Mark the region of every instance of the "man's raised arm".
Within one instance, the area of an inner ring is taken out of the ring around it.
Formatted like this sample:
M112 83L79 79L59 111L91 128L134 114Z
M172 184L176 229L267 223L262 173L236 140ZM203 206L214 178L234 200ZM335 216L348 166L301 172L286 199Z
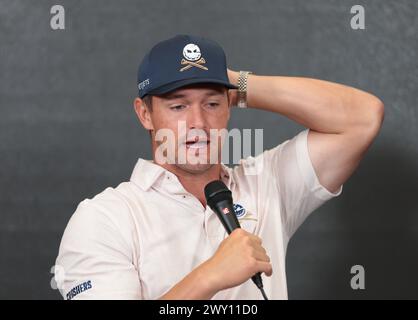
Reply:
M384 119L384 106L381 100L374 95L352 87L326 81L308 78L275 76L263 76L250 74L248 78L247 91L247 103L250 108L263 109L283 115L310 129L308 137L308 145L309 155L320 183L330 191L335 192L351 175L378 133ZM228 76L230 81L236 85L239 73L228 69ZM236 105L236 92L232 92L233 105Z

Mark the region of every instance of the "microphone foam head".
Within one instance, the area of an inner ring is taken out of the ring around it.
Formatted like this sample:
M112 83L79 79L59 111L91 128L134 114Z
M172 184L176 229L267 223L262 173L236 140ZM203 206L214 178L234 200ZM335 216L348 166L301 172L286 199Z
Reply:
M208 204L211 207L216 203L223 200L231 200L232 202L232 194L231 192L224 183L220 180L214 180L206 185L204 189L205 197Z

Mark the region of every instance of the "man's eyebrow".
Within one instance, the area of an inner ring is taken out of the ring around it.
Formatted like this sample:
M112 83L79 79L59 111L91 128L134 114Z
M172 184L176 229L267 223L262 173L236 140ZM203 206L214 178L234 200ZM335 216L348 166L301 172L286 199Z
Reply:
M212 96L219 95L223 96L224 92L222 91L213 90L213 91L208 92L204 95L207 96Z
M164 97L165 100L172 100L180 98L183 98L187 96L184 94L176 93L172 93L170 94L169 94L165 96Z

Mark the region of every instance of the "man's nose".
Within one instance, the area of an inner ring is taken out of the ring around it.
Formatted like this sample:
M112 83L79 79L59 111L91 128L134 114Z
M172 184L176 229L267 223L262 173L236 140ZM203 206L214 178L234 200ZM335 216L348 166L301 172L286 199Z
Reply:
M195 105L190 108L188 115L187 123L188 121L188 127L191 129L204 129L206 125L204 114L202 109L199 105Z

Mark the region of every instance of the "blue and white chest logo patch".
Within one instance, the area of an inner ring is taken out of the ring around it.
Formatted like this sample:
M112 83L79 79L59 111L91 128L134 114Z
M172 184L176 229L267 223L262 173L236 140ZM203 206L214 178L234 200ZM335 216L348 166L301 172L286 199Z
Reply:
M238 218L242 218L246 215L247 211L242 205L238 204L233 204L233 208L235 212L236 217Z

